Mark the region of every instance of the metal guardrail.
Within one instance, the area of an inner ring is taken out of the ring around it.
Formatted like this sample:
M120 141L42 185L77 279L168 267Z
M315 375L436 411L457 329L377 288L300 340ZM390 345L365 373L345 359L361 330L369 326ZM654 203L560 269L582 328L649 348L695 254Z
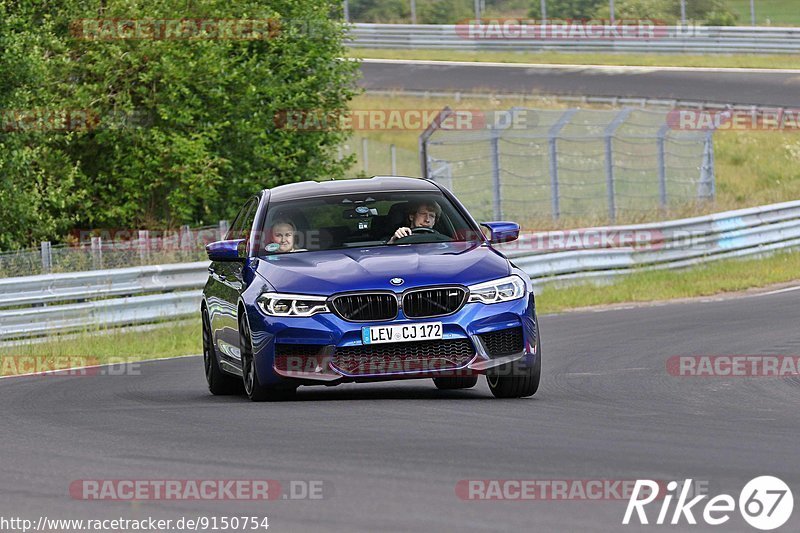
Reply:
M413 49L447 49L477 51L549 51L643 53L649 52L705 54L710 53L792 54L800 52L800 28L785 27L691 26L656 26L655 35L649 38L615 37L591 38L564 34L548 32L544 39L535 29L539 26L513 27L510 31L501 27L494 29L489 25L482 31L469 33L469 25L428 25L355 23L351 27L349 46L359 48ZM528 38L527 34L539 38Z
M636 271L681 268L726 258L756 255L800 246L800 201L782 203L660 223L592 228L562 232L551 232L551 237L558 237L558 247L548 246L552 238L545 233L536 233L522 236L519 240L499 247L514 263L528 273L534 281L546 283L607 278ZM620 235L628 245L619 245Z
M32 276L0 279L0 309L11 306L34 305L42 305L57 302L64 302L168 291L202 288L207 278L208 261L190 263L159 265L58 274L47 274Z
M800 200L691 218L657 223L523 234L519 240L499 246L513 262L531 276L538 287L547 283L572 283L576 281L605 279L639 270L680 268L727 258L767 254L778 250L800 247ZM92 327L137 324L194 315L199 312L200 290L206 281L208 261L182 264L142 267L64 274L43 275L0 280L0 340L38 336Z

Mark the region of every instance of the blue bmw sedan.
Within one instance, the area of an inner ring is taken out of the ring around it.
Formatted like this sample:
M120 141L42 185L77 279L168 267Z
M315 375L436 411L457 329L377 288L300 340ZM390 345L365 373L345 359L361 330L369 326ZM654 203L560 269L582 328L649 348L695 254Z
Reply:
M541 347L531 280L492 245L518 239L520 226L511 222L486 222L479 225L451 192L430 180L399 177L376 177L369 179L294 183L263 191L245 202L224 240L206 246L211 263L201 305L205 375L212 394L244 393L253 401L288 399L299 386L430 378L439 389L462 389L474 386L483 374L495 398L529 397L538 390L541 367Z

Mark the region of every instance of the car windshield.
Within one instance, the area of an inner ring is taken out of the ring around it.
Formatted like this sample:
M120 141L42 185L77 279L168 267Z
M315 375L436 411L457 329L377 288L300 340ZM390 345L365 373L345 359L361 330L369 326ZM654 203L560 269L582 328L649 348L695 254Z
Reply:
M366 247L475 240L479 234L449 200L443 194L434 192L398 191L389 192L336 195L270 203L263 226L263 237L258 245L259 255Z

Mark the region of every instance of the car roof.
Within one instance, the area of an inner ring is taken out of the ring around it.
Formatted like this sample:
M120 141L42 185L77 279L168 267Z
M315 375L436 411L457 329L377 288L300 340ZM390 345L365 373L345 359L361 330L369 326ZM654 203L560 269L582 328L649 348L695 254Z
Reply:
M431 181L419 178L391 176L377 176L366 179L332 180L323 182L311 181L306 181L283 185L268 190L270 194L270 201L281 201L341 194L398 191L418 191L439 192L438 187Z

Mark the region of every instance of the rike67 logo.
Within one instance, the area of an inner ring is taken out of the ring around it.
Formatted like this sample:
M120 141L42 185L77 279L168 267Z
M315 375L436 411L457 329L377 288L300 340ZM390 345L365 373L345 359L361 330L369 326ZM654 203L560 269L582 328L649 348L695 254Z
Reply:
M722 525L729 521L737 506L737 502L732 495L722 494L712 497L701 506L701 502L709 495L702 494L689 499L691 488L693 484L691 479L687 479L682 485L675 481L668 482L666 495L659 494L659 483L651 480L637 480L627 506L622 523L626 525L637 522L646 525L651 523L652 515L648 517L645 507L659 498L661 505L654 523L659 525L668 524L697 524L696 512L707 525ZM788 485L778 478L771 476L760 476L749 481L740 492L738 499L738 511L749 525L760 530L773 530L788 522L793 510L793 495ZM677 500L674 509L670 509L676 496Z

